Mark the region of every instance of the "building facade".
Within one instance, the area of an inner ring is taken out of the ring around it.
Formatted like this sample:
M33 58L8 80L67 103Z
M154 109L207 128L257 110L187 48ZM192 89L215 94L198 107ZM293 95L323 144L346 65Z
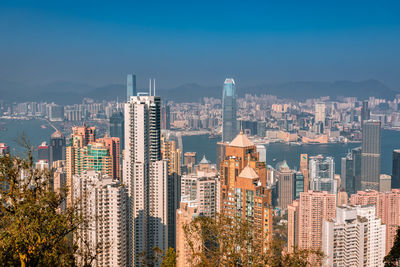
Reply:
M121 153L124 148L124 116L122 112L116 112L114 113L113 113L109 120L110 126L110 137L115 137L119 138L120 142L120 147Z
M271 190L266 187L267 179L267 172L265 163L260 161L254 144L241 131L230 144L225 147L225 157L220 166L220 208L223 215L234 218L237 217L244 219L254 224L259 233L264 235L266 242L272 237L272 201Z
M354 166L354 162L352 153L348 153L348 155L347 155L341 159L341 189L344 189L349 195L355 193L355 183Z
M400 187L400 149L396 149L393 151L392 164L392 175L391 184L391 188L394 188L399 189Z
M162 160L161 149L160 126L160 112L161 98L154 96L139 96L135 97L131 97L129 102L125 103L125 147L123 175L123 183L127 185L128 189L128 209L129 217L128 222L129 236L128 240L129 246L129 258L131 266L140 266L139 255L144 252L147 255L152 255L152 248L156 246L162 250L166 250L168 245L168 194L173 194L176 192L168 192L168 165L167 160Z
M361 168L361 190L365 190L370 189L375 190L379 190L379 179L380 171L381 163L380 165L381 149L381 122L376 120L366 120L363 125L362 134L362 157Z
M321 102L317 103L315 103L315 123L322 122L320 123L325 124L326 111L326 107L325 103Z
M136 75L134 74L128 74L127 77L127 101L131 100L130 99L130 97L135 96L137 95L136 84Z
M277 164L276 170L275 173L277 182L278 190L278 206L282 211L286 210L288 205L293 202L295 194L295 172L290 169L285 160L282 162Z
M365 206L358 206L338 207L336 211L336 218L328 221L324 220L323 224L322 239L322 251L326 257L323 266L357 266L361 267L366 266L370 267L383 266L382 260L385 255L385 225L382 225L381 220L375 216L375 208L371 205Z
M309 179L308 162L308 154L301 154L300 157L300 173L301 171L304 177L304 192L307 192L309 188Z
M311 190L300 194L300 199L295 201L290 205L288 207L288 251L292 253L295 247L301 249L315 249L317 250L322 248L322 226L323 220L329 220L335 218L336 214L336 195L325 192L315 192Z
M127 249L127 191L125 186L121 185L119 181L113 180L111 176L104 175L95 171L85 171L79 175L74 176L73 194L74 202L78 205L78 209L84 220L84 225L74 237L77 241L78 247L77 260L79 265L83 264L83 260L80 255L97 253L96 258L91 266L128 266Z
M335 165L333 157L328 157L324 158L324 157L320 155L318 156L314 156L309 158L309 169L310 189L314 191L326 191L331 194L337 194L338 185L334 175L335 169Z
M355 205L374 205L376 209L376 216L382 220L382 223L386 225L386 240L385 244L387 254L390 250L392 248L397 229L400 225L400 189L393 189L389 192L381 193L377 191L373 190L365 191L360 191L350 197L350 204Z
M232 78L227 78L224 83L223 88L222 104L223 112L222 138L222 142L231 142L235 137L237 133L237 125L236 102L237 94L235 82Z
M56 131L51 135L50 139L49 156L50 160L50 164L54 163L53 162L66 159L66 141L65 137L60 131Z

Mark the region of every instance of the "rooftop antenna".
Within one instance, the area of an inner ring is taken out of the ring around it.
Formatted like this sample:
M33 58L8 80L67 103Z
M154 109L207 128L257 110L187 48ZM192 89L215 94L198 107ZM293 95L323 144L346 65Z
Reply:
M151 77L149 80L149 96L151 96L151 88L152 86L151 81Z
M156 92L155 79L153 79L153 86L154 96L156 96Z

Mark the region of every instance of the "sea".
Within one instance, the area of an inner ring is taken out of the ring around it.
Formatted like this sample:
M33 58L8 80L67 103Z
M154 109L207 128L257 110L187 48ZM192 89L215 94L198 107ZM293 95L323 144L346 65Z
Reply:
M353 143L341 144L342 143L324 144L290 145L282 143L272 143L266 145L267 155L267 164L274 167L279 162L285 160L292 169L299 169L300 154L306 153L310 156L321 155L334 157L335 161L335 169L336 173L340 174L341 160L351 149L362 145L359 143ZM18 155L24 155L24 148L17 143L23 134L24 134L31 145L34 146L40 145L43 141L49 142L50 136L55 130L44 120L12 120L0 119L0 143L5 143L10 146L12 153ZM208 137L208 135L196 135L192 136L182 136L183 152L197 152L196 159L198 163L205 154L207 159L214 163L216 162L216 147L218 139ZM392 175L392 154L393 150L400 147L400 131L382 129L381 160L381 173Z

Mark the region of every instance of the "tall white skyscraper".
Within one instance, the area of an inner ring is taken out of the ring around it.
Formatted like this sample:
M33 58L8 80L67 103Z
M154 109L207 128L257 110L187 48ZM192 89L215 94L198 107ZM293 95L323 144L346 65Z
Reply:
M140 262L139 254L145 252L147 256L151 256L152 248L156 246L162 250L166 250L168 241L168 212L176 212L168 210L167 200L169 192L168 191L168 170L167 161L161 159L160 131L160 110L161 102L160 97L152 96L133 96L125 105L125 147L123 175L123 183L128 186L129 210L128 228L129 230L129 257L131 266L139 266Z
M78 203L80 214L85 220L84 227L78 230L78 266L83 265L82 255L88 254L97 257L91 266L127 266L128 262L127 253L127 194L126 187L121 184L110 176L103 175L99 172L93 171L85 171L80 175L74 176L73 193L74 203Z
M323 266L364 266L368 267L383 266L383 258L385 255L385 225L382 226L381 219L376 218L375 208L372 204L365 206L360 206L338 207L336 210L336 218L332 220L323 222L322 237L322 250L326 257Z

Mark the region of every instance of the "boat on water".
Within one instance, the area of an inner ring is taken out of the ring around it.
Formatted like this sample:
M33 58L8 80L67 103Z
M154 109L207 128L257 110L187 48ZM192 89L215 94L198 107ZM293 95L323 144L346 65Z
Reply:
M47 128L43 123L41 126L42 129L46 129Z

